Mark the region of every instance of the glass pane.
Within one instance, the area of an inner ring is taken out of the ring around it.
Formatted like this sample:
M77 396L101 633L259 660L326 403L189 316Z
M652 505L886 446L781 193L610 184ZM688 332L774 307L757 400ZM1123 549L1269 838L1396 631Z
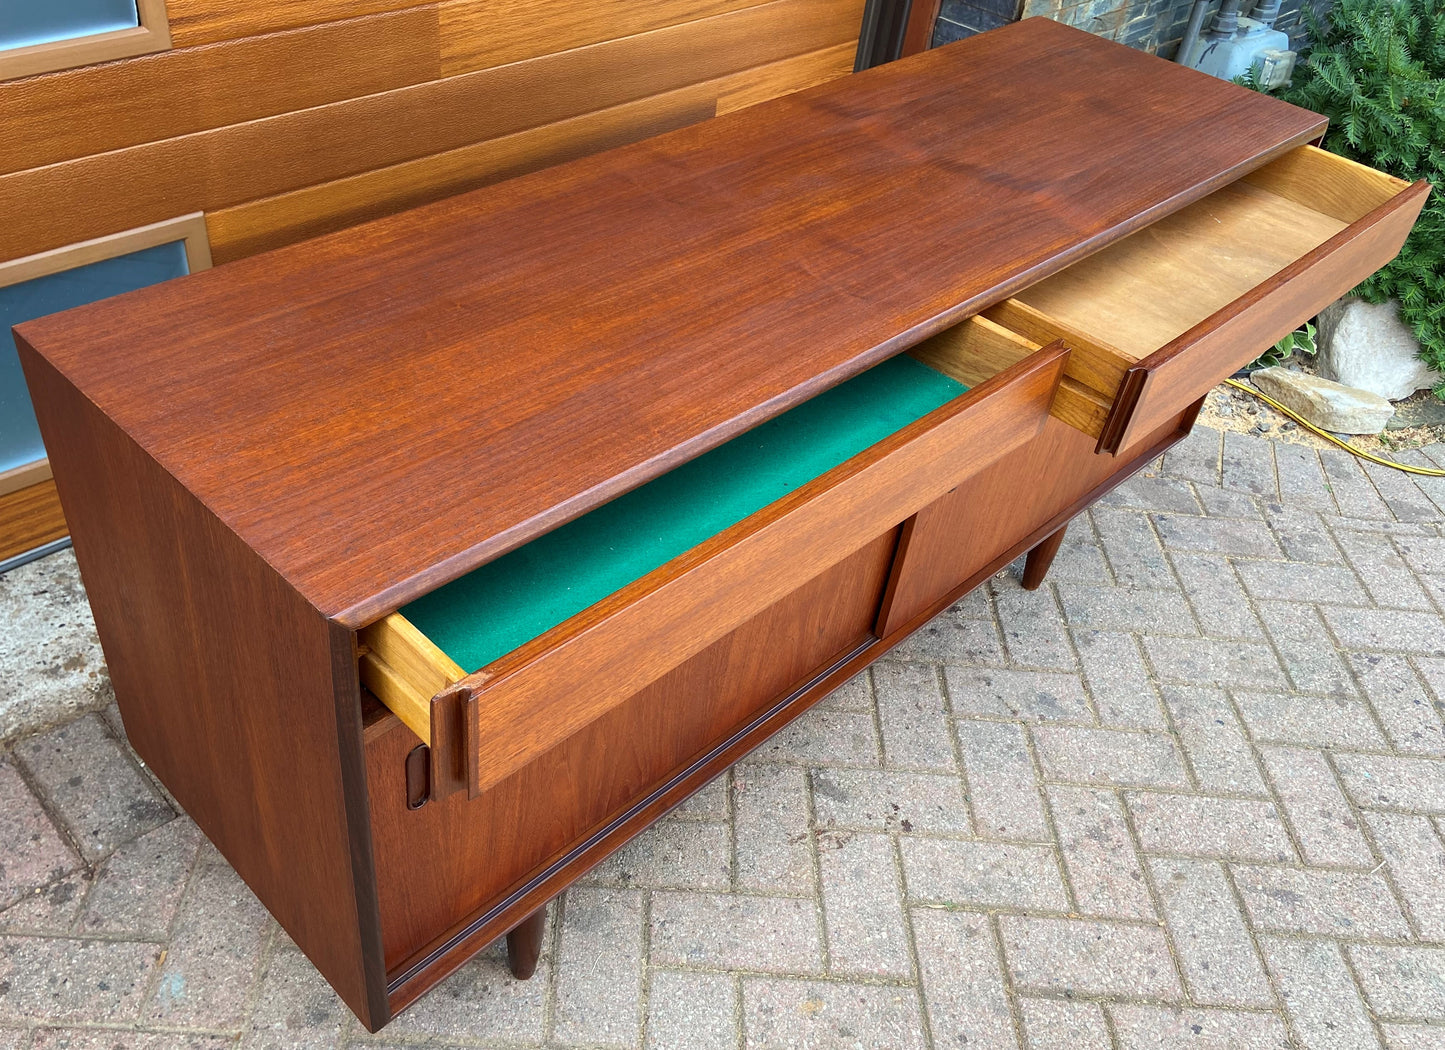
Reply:
M45 454L10 329L13 325L42 316L163 281L189 272L183 242L176 241L0 288L0 382L0 472L41 459Z
M79 37L138 26L139 19L135 0L0 0L0 50Z

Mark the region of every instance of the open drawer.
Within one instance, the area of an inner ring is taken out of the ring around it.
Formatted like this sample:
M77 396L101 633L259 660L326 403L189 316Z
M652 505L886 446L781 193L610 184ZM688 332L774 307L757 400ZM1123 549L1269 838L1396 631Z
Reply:
M1430 190L1426 181L1412 185L1311 146L1302 146L1191 205L1144 228L985 311L984 315L1040 344L1061 338L1072 349L1055 414L1098 439L1097 451L1117 454L1135 436L1152 430L1396 256Z
M952 352L893 358L364 628L358 638L361 681L429 747L430 798L465 789L473 796L501 781L730 632L891 529L962 481L1038 434L1047 416L1069 351L1059 343L1038 348L981 318L964 322Z

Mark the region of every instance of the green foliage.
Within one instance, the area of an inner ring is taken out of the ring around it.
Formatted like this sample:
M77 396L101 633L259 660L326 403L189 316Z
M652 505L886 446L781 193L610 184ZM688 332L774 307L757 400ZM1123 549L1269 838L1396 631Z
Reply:
M1317 352L1315 325L1307 323L1299 329L1286 335L1246 367L1245 372L1283 364L1296 354L1313 359Z
M1325 22L1310 16L1312 45L1301 57L1290 85L1275 92L1280 98L1329 117L1330 128L1324 142L1325 149L1410 181L1426 178L1436 187L1399 257L1355 289L1355 293L1370 302L1398 299L1403 320L1412 327L1421 341L1423 359L1445 372L1445 191L1445 0L1339 0ZM1445 384L1435 392L1445 398Z

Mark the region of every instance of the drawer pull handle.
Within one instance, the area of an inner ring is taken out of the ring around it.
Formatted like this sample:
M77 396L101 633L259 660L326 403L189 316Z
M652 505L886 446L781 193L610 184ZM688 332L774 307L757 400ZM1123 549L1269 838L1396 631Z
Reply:
M425 805L430 798L430 764L429 747L425 744L417 744L407 755L405 761L405 775L408 809L415 810Z

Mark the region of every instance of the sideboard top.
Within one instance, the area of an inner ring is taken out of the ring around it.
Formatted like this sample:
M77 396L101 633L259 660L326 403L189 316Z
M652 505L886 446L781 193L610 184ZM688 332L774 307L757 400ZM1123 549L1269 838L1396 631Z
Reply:
M21 326L21 336L325 614L357 627L633 487L1324 132L1322 117L1044 19L1032 19L757 107L320 238Z

